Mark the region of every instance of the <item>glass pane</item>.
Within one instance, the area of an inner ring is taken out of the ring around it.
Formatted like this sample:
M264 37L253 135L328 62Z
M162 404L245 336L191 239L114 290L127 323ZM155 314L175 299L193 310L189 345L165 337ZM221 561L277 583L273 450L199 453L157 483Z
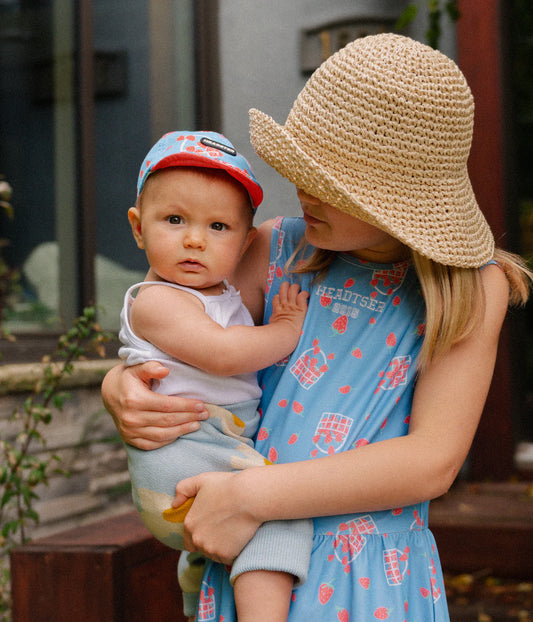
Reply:
M142 160L153 143L166 131L194 126L194 106L192 1L158 0L95 0L94 5L94 39L96 74L96 105L95 112L96 134L97 253L96 262L97 298L102 310L99 321L107 328L118 328L120 311L124 294L128 286L144 278L147 267L144 255L135 245L127 218L127 209L135 203L137 175Z
M18 270L19 280L8 298L4 326L16 332L33 331L43 332L57 327L59 315L59 255L57 223L62 208L67 204L72 212L73 160L73 137L71 128L73 115L72 60L72 19L67 2L61 13L61 21L55 2L2 0L0 8L0 173L12 187L13 219L8 219L2 209L2 236L8 243L2 250L2 256L10 268ZM61 225L63 229L69 226L68 218ZM67 237L73 237L71 228Z

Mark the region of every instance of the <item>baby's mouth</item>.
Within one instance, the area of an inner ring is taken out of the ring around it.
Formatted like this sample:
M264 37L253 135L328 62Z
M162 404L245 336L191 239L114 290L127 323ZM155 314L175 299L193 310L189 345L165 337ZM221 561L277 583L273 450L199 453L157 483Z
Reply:
M199 262L193 259L188 259L181 262L180 261L180 265L183 269L191 271L197 271L201 270L205 266Z

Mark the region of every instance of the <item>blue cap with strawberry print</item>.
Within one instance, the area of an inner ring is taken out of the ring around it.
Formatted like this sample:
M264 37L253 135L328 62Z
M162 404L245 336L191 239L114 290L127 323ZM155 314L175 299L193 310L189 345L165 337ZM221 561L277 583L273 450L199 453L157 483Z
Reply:
M180 166L204 167L224 170L245 187L249 194L254 210L258 207L263 198L263 192L248 162L234 147L229 140L219 133L209 132L172 131L166 134L150 149L140 168L137 186L137 195L141 193L146 180L151 173L166 168Z

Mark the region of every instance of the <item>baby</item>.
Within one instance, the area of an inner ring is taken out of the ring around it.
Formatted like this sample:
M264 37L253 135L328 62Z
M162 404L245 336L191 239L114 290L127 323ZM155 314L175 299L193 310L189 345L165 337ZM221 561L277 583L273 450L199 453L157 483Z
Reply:
M261 392L254 373L287 357L297 345L307 309L307 293L285 282L275 300L275 310L268 325L256 327L238 292L228 282L236 266L256 234L252 218L264 195L248 163L224 136L211 132L171 132L162 137L148 153L139 171L137 204L129 209L128 217L137 246L144 250L150 267L144 282L133 285L126 293L121 319L121 357L128 366L154 359L169 368L169 375L151 387L156 392L199 399L208 404L209 419L201 423L200 429L156 450L146 451L127 446L134 501L144 523L157 538L173 548L183 550L183 522L193 499L177 509L171 507L177 482L205 471L232 471L268 463L251 445L259 420L257 409ZM234 562L232 573L239 622L286 620L295 577L298 584L305 581L310 554L312 530L310 521L266 522ZM196 554L181 555L179 573L186 615L195 614L203 562Z

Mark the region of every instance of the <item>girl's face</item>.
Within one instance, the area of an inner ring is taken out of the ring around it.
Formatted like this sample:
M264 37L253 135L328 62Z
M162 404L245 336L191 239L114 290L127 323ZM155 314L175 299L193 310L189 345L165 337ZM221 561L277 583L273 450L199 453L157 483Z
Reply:
M321 249L348 253L362 260L380 263L389 263L404 260L409 254L408 248L402 243L384 231L323 202L297 188L297 194L301 205L306 226L305 236L308 242L314 246Z

